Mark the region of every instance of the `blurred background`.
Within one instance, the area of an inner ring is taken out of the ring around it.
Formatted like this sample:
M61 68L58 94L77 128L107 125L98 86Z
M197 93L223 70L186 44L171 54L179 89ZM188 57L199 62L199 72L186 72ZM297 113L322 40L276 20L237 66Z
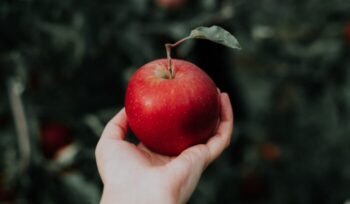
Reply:
M152 60L165 57L164 43L174 42L188 35L192 29L198 26L220 25L235 35L243 48L240 52L203 40L190 40L173 50L173 56L193 62L206 71L222 90L230 94L235 112L235 130L232 144L222 157L207 169L189 203L196 204L227 203L316 204L331 203L350 203L350 0L260 0L105 0L50 1L42 0L0 0L0 203L43 203L47 204L64 203L98 203L102 188L95 164L94 150L104 125L123 105L124 95L128 80L138 67Z

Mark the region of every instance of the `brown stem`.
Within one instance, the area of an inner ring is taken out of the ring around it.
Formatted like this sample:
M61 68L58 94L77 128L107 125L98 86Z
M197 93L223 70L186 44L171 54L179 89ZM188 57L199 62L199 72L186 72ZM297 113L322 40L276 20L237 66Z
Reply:
M165 44L166 52L167 56L168 70L169 70L171 79L173 79L173 70L171 56L171 50L172 46L171 45L173 44L167 44L169 43Z
M186 37L172 44L168 43L165 44L166 52L167 56L168 70L169 70L171 79L173 79L175 74L175 72L174 68L172 64L171 53L171 48L178 46L178 45L187 40L191 38L189 35L188 37Z

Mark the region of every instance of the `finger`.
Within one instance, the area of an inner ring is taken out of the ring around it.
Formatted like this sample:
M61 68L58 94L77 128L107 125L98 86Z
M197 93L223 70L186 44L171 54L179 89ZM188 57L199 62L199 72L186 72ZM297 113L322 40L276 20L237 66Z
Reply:
M209 150L210 154L210 158L209 163L216 159L224 150L230 143L232 133L233 129L233 113L231 103L229 97L226 93L222 93L221 96L221 120L215 135L207 142L207 146Z
M95 150L95 154L97 162L99 168L100 170L101 162L108 160L109 155L113 155L111 152L115 151L117 143L125 138L125 135L127 131L127 119L124 107L109 121L105 127L101 136L100 140L99 140Z
M122 140L124 139L128 129L127 121L127 117L125 112L125 108L123 108L108 122L102 134L101 139L113 139Z
M177 157L170 163L171 169L181 175L185 175L191 173L194 178L198 178L204 170L208 164L208 162L210 158L209 150L207 146L203 144L199 144L191 147L185 150Z
M179 157L184 160L191 163L192 164L201 168L203 168L207 166L207 162L210 157L210 153L208 148L207 146L203 144L199 144L191 147L182 152Z
M233 125L233 116L231 104L228 95L225 93L220 94L221 100L221 121L217 130L216 134L208 141L206 145L202 144L193 146L187 149L183 152L173 161L174 165L178 168L184 168L188 167L197 169L197 172L200 172L205 169L207 165L219 156L222 152L228 145L232 133Z
M218 95L217 94L218 105L218 109L220 110L218 110L221 114L221 108L222 110L221 105L221 91L218 87L217 89ZM217 120L217 122L215 130L217 130L217 129L219 125L221 120L221 116L219 116Z

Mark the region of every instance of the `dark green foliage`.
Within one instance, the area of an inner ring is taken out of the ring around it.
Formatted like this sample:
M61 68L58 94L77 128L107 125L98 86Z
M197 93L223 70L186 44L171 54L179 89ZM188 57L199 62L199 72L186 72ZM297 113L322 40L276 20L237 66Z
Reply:
M188 35L194 27L218 24L235 35L243 48L240 52L202 40L190 40L173 50L173 56L194 62L210 74L220 88L230 94L235 111L235 131L232 144L220 159L207 169L190 203L306 203L343 203L350 198L350 124L350 36L346 37L346 25L350 25L350 0L325 1L279 0L254 1L250 0L220 0L190 1L180 10L174 11L161 9L151 0L86 1L2 0L0 6L0 202L12 201L19 203L98 203L102 187L95 164L94 149L104 125L123 105L124 94L128 79L137 68L151 60L166 57L164 44L174 42ZM72 159L63 163L45 157L42 151L41 132L43 124L52 122L57 123L68 129L74 141ZM15 120L28 125L30 152L28 158L23 154L26 141L19 139ZM22 103L25 111L25 120L19 120L18 110ZM18 91L20 104L11 99Z

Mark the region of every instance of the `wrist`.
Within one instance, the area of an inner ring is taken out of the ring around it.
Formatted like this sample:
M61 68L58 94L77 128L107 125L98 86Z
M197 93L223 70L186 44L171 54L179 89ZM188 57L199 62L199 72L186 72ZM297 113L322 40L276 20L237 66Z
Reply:
M103 191L103 192L100 204L112 204L116 203L137 204L141 203L148 204L177 204L175 196L171 195L172 194L164 189L156 189L152 186L150 187L146 187L142 188L137 184L135 184L131 186L128 185L116 187L105 185Z

